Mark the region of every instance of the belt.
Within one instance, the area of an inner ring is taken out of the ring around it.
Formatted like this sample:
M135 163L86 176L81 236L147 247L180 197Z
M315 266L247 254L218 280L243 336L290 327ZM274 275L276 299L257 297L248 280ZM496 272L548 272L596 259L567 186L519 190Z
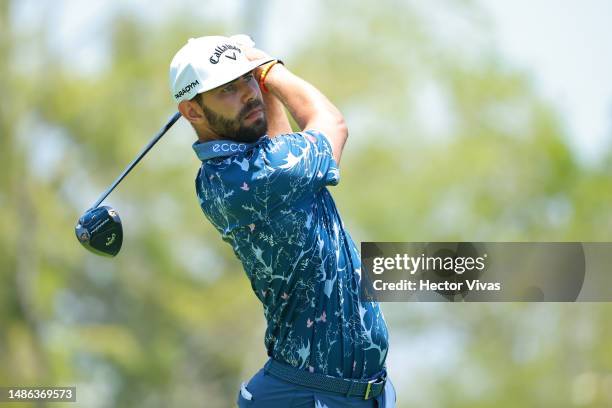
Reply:
M383 370L382 375L374 379L369 380L351 379L345 379L317 373L312 373L284 364L272 359L271 359L264 365L264 372L277 378L294 384L327 392L345 395L346 397L353 396L361 397L366 400L377 397L382 394L386 381L386 371Z

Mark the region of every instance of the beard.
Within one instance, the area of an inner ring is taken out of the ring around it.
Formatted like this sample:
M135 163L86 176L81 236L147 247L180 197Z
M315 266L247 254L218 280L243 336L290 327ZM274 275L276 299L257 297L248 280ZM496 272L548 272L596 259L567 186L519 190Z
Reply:
M267 120L265 110L262 118L256 120L250 125L244 125L244 118L255 109L260 107L265 109L263 101L255 99L248 102L234 118L227 118L213 111L201 103L204 114L211 128L217 135L222 136L234 141L240 142L251 143L256 141L267 132Z

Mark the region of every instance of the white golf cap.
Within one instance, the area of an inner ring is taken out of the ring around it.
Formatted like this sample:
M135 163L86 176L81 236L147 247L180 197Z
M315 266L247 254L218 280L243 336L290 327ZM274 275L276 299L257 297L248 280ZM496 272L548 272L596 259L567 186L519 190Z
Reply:
M195 95L215 88L232 81L259 66L274 60L271 58L249 61L246 57L241 47L254 45L247 35L238 35L233 37L213 36L208 36L197 38L191 38L175 55L170 65L169 78L171 91L176 103L192 99Z

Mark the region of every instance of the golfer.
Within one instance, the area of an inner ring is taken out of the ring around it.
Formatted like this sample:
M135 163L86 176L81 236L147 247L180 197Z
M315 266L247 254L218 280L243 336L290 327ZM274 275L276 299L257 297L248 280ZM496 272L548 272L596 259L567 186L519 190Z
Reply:
M241 261L254 293L262 304L267 326L264 340L269 360L261 370L239 388L238 407L394 407L395 393L385 371L388 342L387 327L378 302L360 302L359 293L361 265L359 252L343 223L327 186L338 184L341 157L348 133L342 114L326 97L313 86L290 72L281 62L254 48L246 47L233 37L212 36L192 39L177 52L170 65L170 87L180 112L193 126L198 138L193 147L202 164L195 181L197 196L204 213ZM288 109L301 131L292 133L282 105Z

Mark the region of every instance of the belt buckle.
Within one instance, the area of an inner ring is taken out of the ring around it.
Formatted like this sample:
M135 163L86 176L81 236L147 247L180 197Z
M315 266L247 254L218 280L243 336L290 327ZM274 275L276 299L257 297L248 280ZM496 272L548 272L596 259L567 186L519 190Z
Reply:
M368 400L370 395L371 389L373 384L377 384L379 383L383 384L383 389L384 387L384 383L386 382L386 378L376 378L367 382L366 391L364 396L364 400Z

